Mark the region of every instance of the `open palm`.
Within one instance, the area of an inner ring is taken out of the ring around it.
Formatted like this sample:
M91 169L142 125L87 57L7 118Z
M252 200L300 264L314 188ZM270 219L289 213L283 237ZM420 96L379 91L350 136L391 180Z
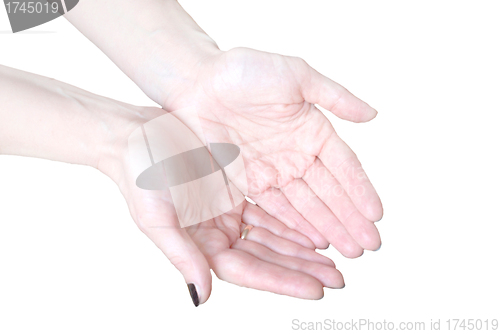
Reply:
M255 205L245 202L232 211L210 220L181 229L169 190L144 190L137 187L131 178L131 182L122 183L121 188L129 206L132 216L141 230L156 244L183 275L187 283L195 283L200 303L204 303L209 297L211 290L211 268L220 279L238 285L306 299L320 299L323 295L323 287L342 288L344 284L342 275L331 260L315 252L309 239L297 232L288 228ZM244 227L242 221L255 226L244 241L239 238L240 232Z
M134 175L133 163L138 157L131 154L132 150L125 150L120 153L107 173L118 185L126 200L132 216L138 226L164 253L172 263L183 275L186 282L195 284L200 304L204 303L209 297L211 290L211 268L220 279L242 286L308 299L317 299L323 297L323 287L340 288L344 286L343 277L330 259L315 252L313 242L299 232L289 228L255 205L244 201L228 212L197 224L182 228L178 217L192 216L193 212L180 212L175 210L198 210L189 193L184 194L189 205L175 207L170 189L158 190L146 190L137 186L137 179ZM134 129L166 114L161 108L138 108L129 105L132 114L141 113L143 117L133 120L123 128ZM255 226L244 240L240 239L240 234L246 224ZM178 128L181 141L190 136L188 127ZM128 136L120 136L115 146L126 147L124 142ZM185 163L188 168L195 169L196 166ZM172 138L172 145L180 144ZM149 138L155 138L150 132Z
M174 110L189 107L197 108L206 143L226 142L237 144L240 148L244 158L250 198L271 215L308 237L318 248L326 248L330 243L347 257L356 257L362 254L364 249L375 250L380 246L380 238L374 222L382 218L382 204L353 151L338 137L329 121L313 104L319 104L341 118L356 122L368 121L376 116L376 111L350 93L346 89L315 71L299 58L289 57L242 48L238 48L223 53L206 61L197 73L196 80L171 92L164 104L164 108Z

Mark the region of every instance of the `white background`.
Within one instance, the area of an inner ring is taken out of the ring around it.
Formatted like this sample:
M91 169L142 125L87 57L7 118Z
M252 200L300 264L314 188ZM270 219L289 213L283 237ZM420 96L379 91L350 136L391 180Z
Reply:
M303 58L318 70L345 86L380 111L378 117L368 124L353 124L331 117L337 131L357 153L383 201L386 216L377 224L383 239L382 249L353 260L345 259L331 247L323 253L333 258L347 281L344 290L326 290L322 301L307 301L239 287L214 279L212 296L206 304L194 308L182 277L161 253L135 226L115 184L91 168L34 159L8 156L0 156L0 333L153 333L207 332L233 333L292 333L292 319L303 321L370 319L374 321L426 321L437 319L459 318L500 319L499 216L500 34L499 3L495 1L264 1L184 0L183 6L224 50L240 45ZM154 105L118 68L62 17L20 34L12 34L3 5L0 9L0 64L48 76L112 98L139 105Z

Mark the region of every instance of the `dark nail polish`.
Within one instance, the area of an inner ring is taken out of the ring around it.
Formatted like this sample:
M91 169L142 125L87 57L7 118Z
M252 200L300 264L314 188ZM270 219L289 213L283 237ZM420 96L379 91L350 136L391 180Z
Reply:
M188 286L189 292L192 300L195 306L198 307L199 303L199 299L197 291L195 286L193 283L189 283Z

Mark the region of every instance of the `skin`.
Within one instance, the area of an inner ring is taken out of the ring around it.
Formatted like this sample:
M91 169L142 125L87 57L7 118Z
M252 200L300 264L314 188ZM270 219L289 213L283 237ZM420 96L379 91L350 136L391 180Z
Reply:
M228 142L236 144L241 148L245 162L250 190L249 196L262 208L289 226L309 237L317 247L324 248L331 244L347 257L356 257L362 255L364 249L375 250L380 247L380 237L373 222L382 219L381 202L355 154L338 136L324 114L317 109L314 103L318 103L341 118L356 122L370 121L376 115L376 111L337 84L312 69L302 59L261 52L244 48L237 48L205 59L189 85L170 92L164 103L174 110L194 106L198 111L207 142Z
M104 3L97 0L87 0L64 16L98 47L153 100L169 111L193 107L197 109L203 130L203 139L209 142L227 142L237 144L242 149L250 192L248 196L272 216L308 237L317 248L326 248L331 243L344 255L351 258L360 256L365 249L374 250L380 247L380 237L374 223L382 218L383 212L381 201L352 150L339 138L328 120L314 105L318 104L341 118L355 122L365 122L374 118L377 112L338 84L320 74L300 59L243 48L221 51L216 44L196 23L175 0L111 0Z
M299 233L290 229L270 216L257 206L246 202L234 211L202 223L182 229L179 228L175 210L167 191L144 191L131 184L123 192L131 211L132 216L141 230L162 250L169 259L187 278L186 282L194 281L202 304L208 299L211 288L211 277L208 270L212 269L219 279L241 286L307 299L319 299L323 297L323 287L334 288L342 288L344 284L343 278L331 260L302 245L307 239ZM240 232L244 227L242 220L255 226L244 241L240 239Z
M300 233L289 228L255 205L245 202L232 211L210 220L182 229L179 224L169 191L151 191L138 188L130 171L127 142L131 132L147 122L166 113L162 108L137 107L96 95L55 80L0 66L0 154L29 156L94 167L108 176L117 184L127 203L133 218L137 225L160 249L184 276L187 283L195 283L201 304L207 300L211 291L211 268L220 279L239 285L305 299L318 299L323 297L323 287L340 288L344 286L343 278L331 260L315 252L314 246L309 239ZM242 221L255 226L246 240L239 239L240 233L245 225Z

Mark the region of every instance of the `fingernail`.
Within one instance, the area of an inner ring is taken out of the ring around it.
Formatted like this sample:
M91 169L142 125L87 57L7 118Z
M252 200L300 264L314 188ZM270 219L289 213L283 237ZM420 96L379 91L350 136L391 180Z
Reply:
M375 252L379 250L380 250L380 249L382 245L382 242L379 247L380 248L378 248L375 250L373 251Z
M199 303L199 299L197 291L195 285L192 283L188 283L190 284L187 284L191 298L195 306L198 307Z

